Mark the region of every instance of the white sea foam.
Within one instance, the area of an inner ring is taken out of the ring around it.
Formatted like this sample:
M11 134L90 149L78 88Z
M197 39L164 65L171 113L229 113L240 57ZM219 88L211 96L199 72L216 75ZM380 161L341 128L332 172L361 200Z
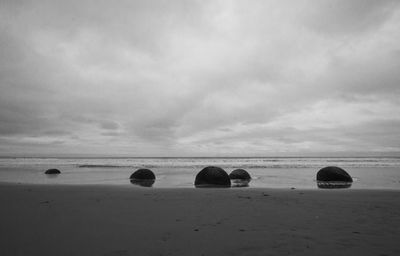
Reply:
M195 167L197 168L212 165L230 168L307 168L322 167L331 165L345 167L400 167L400 158L395 157L391 158L376 157L366 158L309 158L302 157L300 158L290 157L288 158L0 158L0 167L47 166L47 165L62 166L73 166L83 168L115 168L136 167L159 168L176 168Z

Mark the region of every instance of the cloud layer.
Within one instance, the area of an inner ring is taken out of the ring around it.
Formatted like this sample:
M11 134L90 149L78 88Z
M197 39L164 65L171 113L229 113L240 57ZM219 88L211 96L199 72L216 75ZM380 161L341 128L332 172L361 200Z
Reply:
M108 1L3 1L0 6L0 155L62 155L66 154L152 156L249 156L327 154L353 153L390 154L400 151L400 86L400 6L397 1L358 0L314 1L120 1L112 4Z

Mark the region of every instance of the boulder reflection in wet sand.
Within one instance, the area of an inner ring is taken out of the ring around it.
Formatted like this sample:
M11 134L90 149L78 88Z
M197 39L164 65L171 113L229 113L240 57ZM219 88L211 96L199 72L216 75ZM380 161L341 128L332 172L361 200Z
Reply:
M151 180L134 179L130 179L131 184L132 184L144 187L152 187L155 182L155 179Z
M249 187L250 180L236 179L231 179L232 187Z
M49 169L45 171L45 174L50 175L56 175L61 173L60 170L56 169Z
M346 188L350 188L352 186L352 182L333 181L328 182L324 181L317 181L317 184L318 188L329 189L335 189Z

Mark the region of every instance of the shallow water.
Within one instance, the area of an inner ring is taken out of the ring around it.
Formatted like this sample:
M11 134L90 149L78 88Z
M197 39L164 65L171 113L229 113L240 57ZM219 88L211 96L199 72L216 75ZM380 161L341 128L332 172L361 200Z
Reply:
M193 187L194 178L201 169L209 165L219 166L225 169L228 173L237 168L242 168L247 170L253 178L249 184L249 188L291 188L318 189L315 179L316 172L323 167L332 165L344 168L355 179L350 189L400 189L400 158L0 158L0 182L43 184L93 184L130 185L129 176L138 168L149 168L156 174L157 178L153 186L157 188L182 187ZM59 168L63 174L57 175L44 175L44 171L50 168Z

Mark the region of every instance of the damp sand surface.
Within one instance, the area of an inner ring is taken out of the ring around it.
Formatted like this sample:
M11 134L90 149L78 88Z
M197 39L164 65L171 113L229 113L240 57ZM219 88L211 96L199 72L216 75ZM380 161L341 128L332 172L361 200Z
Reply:
M0 222L0 255L169 255L385 255L400 255L400 190L356 190L346 189L324 190L248 188L211 189L177 188L143 188L135 186L85 185L55 185L9 184L1 183L0 188L1 217Z

